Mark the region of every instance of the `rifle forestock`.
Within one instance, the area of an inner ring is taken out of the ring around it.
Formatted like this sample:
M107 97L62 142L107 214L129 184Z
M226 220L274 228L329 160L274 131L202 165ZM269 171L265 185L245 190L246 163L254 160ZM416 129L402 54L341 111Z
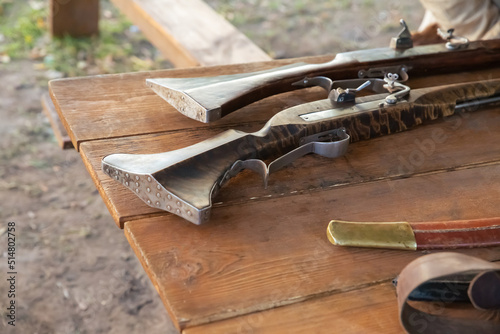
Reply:
M102 161L102 167L105 173L125 185L150 206L174 213L196 224L201 224L209 219L212 198L227 179L235 174L231 172L237 162L254 161L261 161L267 175L269 171L263 161L270 161L280 157L303 145L305 139L320 133L334 132L341 128L345 128L352 141L356 141L403 131L427 121L454 114L456 102L477 101L500 94L500 80L487 81L416 90L411 92L408 101L401 101L394 105L383 104L383 97L376 95L360 98L353 104L332 106L332 102L328 99L301 105L284 110L272 117L262 129L253 133L247 133L235 130L226 131L215 137L185 148L168 152L153 154L113 154L105 157ZM320 117L307 117L318 113Z

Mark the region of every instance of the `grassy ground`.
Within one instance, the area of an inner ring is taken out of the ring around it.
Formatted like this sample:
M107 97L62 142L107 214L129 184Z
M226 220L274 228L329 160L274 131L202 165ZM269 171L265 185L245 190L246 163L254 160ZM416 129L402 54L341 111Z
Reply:
M68 36L61 38L50 38L48 31L48 1L15 2L10 0L0 0L0 40L4 40L0 45L0 58L4 64L17 59L30 59L34 61L35 68L40 71L46 71L48 79L65 76L78 76L147 70L171 67L170 63L162 57L158 50L149 43L138 29L134 26L107 1L101 1L101 17L99 25L100 35L88 38L72 38Z

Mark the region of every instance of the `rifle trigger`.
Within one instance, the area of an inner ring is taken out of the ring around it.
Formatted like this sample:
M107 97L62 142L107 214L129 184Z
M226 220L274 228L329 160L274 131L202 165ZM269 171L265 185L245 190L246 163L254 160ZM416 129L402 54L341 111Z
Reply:
M322 156L330 158L336 158L344 155L347 151L350 139L350 136L346 133L345 128L340 128L328 131L327 131L302 138L300 142L301 146L278 158L268 165L269 174L276 171L284 166L309 153L315 153Z
M301 146L287 153L273 161L267 166L265 162L259 159L237 160L226 172L220 181L218 186L222 187L228 181L242 170L247 169L251 170L259 174L263 178L264 186L267 189L269 174L276 171L284 166L309 153L314 153L329 158L336 158L345 154L351 137L346 132L345 128L342 127L337 129L326 131L301 138L300 142Z

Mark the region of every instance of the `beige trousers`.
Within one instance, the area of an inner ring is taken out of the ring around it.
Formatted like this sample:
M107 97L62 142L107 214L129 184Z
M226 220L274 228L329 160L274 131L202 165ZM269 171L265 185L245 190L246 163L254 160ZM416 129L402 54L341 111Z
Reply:
M470 40L489 39L500 38L500 0L420 0L426 11L423 21L418 30L422 31L427 27L433 24L437 23L441 29L446 30L453 28L455 29L454 35L466 37Z

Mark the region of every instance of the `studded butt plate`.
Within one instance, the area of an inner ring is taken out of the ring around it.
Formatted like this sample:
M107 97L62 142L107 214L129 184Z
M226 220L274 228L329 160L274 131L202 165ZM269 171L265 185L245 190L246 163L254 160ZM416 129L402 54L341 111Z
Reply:
M133 192L148 205L155 208L173 213L197 225L199 225L208 220L210 215L210 207L199 209L183 200L165 188L150 174L139 174L128 172L107 163L103 159L102 166L102 170L109 176L122 184Z

